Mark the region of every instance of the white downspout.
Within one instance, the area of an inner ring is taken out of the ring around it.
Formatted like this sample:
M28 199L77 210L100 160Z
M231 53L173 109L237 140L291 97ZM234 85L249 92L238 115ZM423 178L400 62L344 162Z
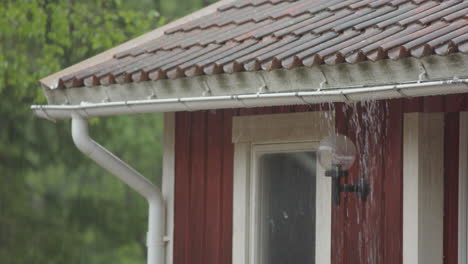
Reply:
M165 218L165 209L164 200L161 191L146 178L134 169L92 139L89 135L87 120L75 114L72 117L72 134L73 140L78 149L102 167L120 179L137 192L147 199L149 206L149 214L147 240L147 264L163 264L165 259L164 252Z

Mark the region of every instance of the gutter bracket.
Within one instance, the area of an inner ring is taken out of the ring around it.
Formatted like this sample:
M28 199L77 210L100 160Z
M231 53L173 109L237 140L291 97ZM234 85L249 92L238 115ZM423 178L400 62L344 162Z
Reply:
M347 101L347 103L351 102L350 98L346 95L344 91L341 91L340 93L344 98L346 103Z
M420 70L420 74L418 76L418 83L419 83L428 79L428 74L423 64L421 63L419 68Z
M261 93L265 93L269 91L269 89L266 83L265 77L261 73L259 74L260 80L262 84L258 89L257 94Z
M178 102L185 106L185 109L186 107L187 111L191 112L195 111L189 107L186 103L185 101L184 101L180 98L176 99L178 100Z
M134 112L134 111L130 106L128 103L128 101L125 101L124 103L126 107L130 110L131 113L136 114L136 112Z
M235 100L240 102L245 108L249 108L249 106L244 103L243 100L238 97L238 95L232 95L231 98L235 99Z
M147 97L148 100L157 99L157 97L153 90L151 90L151 94Z
M265 85L267 84L263 84L263 85L259 87L257 91L257 95L264 93L267 93L269 90L267 86Z
M207 82L205 81L202 82L204 86L204 90L202 94L203 97L212 95L212 91Z
M325 88L325 85L329 83L327 81L325 78L320 84L319 89L316 91L320 91Z
M305 103L303 104L310 106L308 107L312 107L314 105L312 104L311 103L306 101L303 97L303 95L302 97L298 91L297 93L296 91L295 96L301 100L303 102Z
M400 88L396 85L392 88L394 88L394 90L404 98L409 98L409 96L403 92L401 88Z
M328 81L325 75L322 70L318 71L321 73L322 77L323 77L321 82L320 82L318 91L320 91L325 88L325 85L328 84Z
M44 108L44 106L42 105L40 105L40 109L44 114L46 118L46 119L54 123L57 123L57 120L51 117Z

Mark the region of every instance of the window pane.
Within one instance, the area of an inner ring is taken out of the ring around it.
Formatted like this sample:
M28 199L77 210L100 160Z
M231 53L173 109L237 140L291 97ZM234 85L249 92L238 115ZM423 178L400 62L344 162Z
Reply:
M257 236L259 254L258 263L265 264L315 264L315 211L316 183L316 152L291 152L289 153L272 153L260 155L259 164L260 190L259 226Z

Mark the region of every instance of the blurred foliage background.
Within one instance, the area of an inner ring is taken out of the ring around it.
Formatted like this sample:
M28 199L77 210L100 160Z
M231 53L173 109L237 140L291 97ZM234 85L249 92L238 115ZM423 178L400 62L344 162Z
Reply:
M66 264L83 263L90 264L107 263L145 263L145 239L147 215L146 201L77 151L71 141L70 122L60 122L56 124L34 118L28 107L33 104L46 104L38 80L46 76L212 3L215 0L0 0L0 7L0 260L0 264L31 263ZM162 116L158 114L92 119L91 133L97 140L141 172L157 185L161 185L161 158Z

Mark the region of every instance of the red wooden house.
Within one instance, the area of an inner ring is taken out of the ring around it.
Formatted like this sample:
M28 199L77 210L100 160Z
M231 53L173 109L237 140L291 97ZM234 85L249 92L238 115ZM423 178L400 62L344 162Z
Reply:
M308 263L467 264L468 147L468 1L381 0L224 0L195 13L41 80L49 105L32 106L36 116L53 120L72 118L74 140L78 148L149 200L148 263L187 264L297 264ZM86 120L92 117L165 111L164 163L162 191L89 137ZM343 135L356 146L356 160L349 169L339 164L342 145L332 146L322 139L338 134ZM331 168L318 163L330 163Z

